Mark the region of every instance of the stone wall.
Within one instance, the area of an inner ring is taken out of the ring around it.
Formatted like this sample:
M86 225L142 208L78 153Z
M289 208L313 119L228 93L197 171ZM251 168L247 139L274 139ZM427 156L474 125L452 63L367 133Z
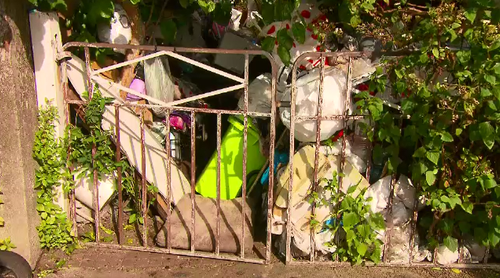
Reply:
M28 1L0 0L0 189L3 193L2 198L6 204L0 205L0 214L5 220L5 227L0 227L0 239L10 237L12 241L17 247L14 251L26 258L33 268L41 253L36 228L39 218L35 209L36 203L36 195L34 189L36 164L32 158L32 148L37 125L37 104L31 53L27 5Z

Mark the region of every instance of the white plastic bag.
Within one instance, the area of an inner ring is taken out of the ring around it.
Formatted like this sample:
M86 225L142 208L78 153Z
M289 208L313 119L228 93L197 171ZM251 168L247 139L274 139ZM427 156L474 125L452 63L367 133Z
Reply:
M132 32L130 22L127 14L121 5L115 3L114 6L115 7L113 15L109 24L107 23L101 23L97 25L98 39L102 42L117 44L128 44L131 40L132 36ZM114 49L114 51L125 54L125 49Z
M330 68L325 71L323 91L323 107L322 105L323 116L342 115L344 113L346 78L339 70ZM297 80L297 92L295 101L296 113L296 117L305 116L315 116L317 112L319 88L320 83L319 81L320 69L313 69L311 73ZM315 120L295 120L295 138L300 141L305 142L316 142L316 135L317 125ZM343 124L343 120L323 120L321 123L321 141L326 140L342 128ZM282 121L287 128L290 128L290 108L280 108L280 116ZM288 88L281 101L291 101L291 88Z
M437 248L436 257L436 262L439 264L444 265L451 264L457 262L459 257L459 253L458 250L454 251L455 252L451 251L447 246L442 245Z
M174 101L175 90L175 86L173 82L170 74L170 70L169 66L168 61L165 57L158 57L152 58L144 61L144 69L146 88L149 96L157 99L167 103ZM165 117L166 108L152 108L154 114L160 117Z
M271 113L271 92L272 94L271 86L271 74L266 73L259 76L253 81L250 84L248 88L248 112ZM242 94L240 99L238 103L238 108L243 111L244 107L244 94Z

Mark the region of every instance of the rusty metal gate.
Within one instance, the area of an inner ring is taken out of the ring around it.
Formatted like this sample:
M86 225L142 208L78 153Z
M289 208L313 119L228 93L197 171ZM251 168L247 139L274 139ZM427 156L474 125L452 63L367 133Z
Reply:
M275 82L277 69L271 56L267 52L252 50L229 50L186 48L178 48L158 46L113 45L102 43L89 43L71 42L64 45L62 56L68 57L68 50L78 48L84 48L86 80L90 99L92 97L93 85L97 74L161 55L166 55L186 61L197 66L237 81L238 85L169 103L163 103L143 95L141 96L154 103L148 105L131 103L126 101L114 103L116 158L120 162L122 152L120 138L120 110L124 108L139 109L160 107L166 109L166 119L173 111L182 111L190 113L191 123L191 175L190 179L191 193L191 221L189 230L191 237L190 250L175 249L171 245L171 225L170 221L171 209L166 210L167 248L148 247L147 216L148 212L147 199L146 162L144 113L140 112L140 132L141 152L140 167L142 174L142 216L144 220L142 232L142 247L128 246L124 244L123 239L124 207L121 171L118 171L117 181L118 197L118 231L119 244L106 244L101 241L100 232L100 221L99 202L99 182L97 173L94 174L93 185L93 206L95 214L95 242L86 244L122 249L163 253L248 262L255 263L269 263L271 258L271 232L267 232L264 258L250 258L245 253L245 218L250 213L245 210L245 199L247 192L247 180L245 176L247 165L247 151L243 152L243 176L241 212L241 231L239 231L240 251L238 255L220 253L220 233L221 211L220 180L221 150L221 121L222 115L242 115L244 119L243 150L247 150L248 122L248 116L267 117L271 120L269 158L270 176L268 196L273 196L273 178L276 107L276 101L271 103L271 113L248 112L249 55L262 55L268 58L273 70L272 97L274 99L276 89ZM217 114L217 218L214 253L197 251L194 240L196 236L195 225L195 153L196 149L195 142L196 131L194 127L197 113L208 113ZM224 72L182 56L176 53L201 53L243 55L245 59L243 79L228 73ZM90 48L104 48L129 49L153 52L149 57L140 58L93 71L90 65ZM240 89L244 89L244 111L186 107L176 106L183 103L202 98L234 91ZM69 99L68 64L67 59L61 59L63 87L66 111L66 125L70 125L70 105L84 106L86 102L79 100L73 100ZM69 194L70 208L70 217L77 236L75 193L73 189ZM167 203L169 207L172 202L171 174L171 163L166 164L168 190ZM171 158L171 142L167 139L165 153L169 162ZM267 222L269 226L272 206L268 206ZM121 89L133 94L134 92L122 86L116 85ZM166 124L167 134L170 134L170 125Z
M163 103L153 99L144 98L153 102L148 105L131 103L126 101L114 102L114 118L116 150L116 158L119 162L121 158L120 125L120 108L166 108L166 119L173 111L182 111L190 113L191 121L191 174L190 178L191 196L190 250L175 249L171 245L171 227L170 223L171 209L167 210L166 224L167 228L167 248L161 248L148 246L147 223L147 196L145 136L144 113L141 113L140 127L142 187L142 215L144 220L142 236L143 246L128 246L123 243L123 206L120 170L117 178L118 198L118 230L119 244L108 244L101 242L99 233L100 221L99 209L95 209L95 243L87 244L122 249L144 251L257 263L271 263L273 214L275 181L275 149L277 110L281 107L289 107L290 111L290 144L288 165L289 173L288 185L286 198L288 205L284 219L280 224L285 226L286 238L285 263L289 264L302 263L322 263L326 261L318 260L313 229L310 229L310 247L309 260L304 257L294 257L291 250L293 233L291 210L294 172L293 158L295 154L295 123L299 120L314 121L316 128L314 166L311 188L312 193L316 191L319 183L318 171L319 163L319 148L321 141L321 121L341 120L344 130L347 126L347 122L365 119L367 115L351 115L348 110L351 105L352 80L351 71L353 58L366 57L372 54L367 52L303 53L293 65L292 71L290 103L277 100L278 67L272 56L266 52L255 50L231 50L182 48L144 45L114 45L102 43L87 43L71 42L64 45L63 51L76 48L83 48L85 55L85 67L89 96L92 97L92 89L95 76L103 72L147 59L141 58L111 66L95 71L91 70L89 48L131 49L152 52L154 56L166 55L179 59L187 59L176 53L201 53L243 55L245 59L243 79L188 59L190 63L239 82L238 85L169 103ZM250 258L245 253L245 218L249 212L245 211L245 200L247 193L247 179L243 176L242 195L242 229L239 233L241 247L240 254L223 254L220 250L220 212L221 208L220 183L221 147L221 118L223 114L234 115L242 115L244 119L243 160L243 175L247 172L247 156L248 116L270 117L270 141L268 162L269 170L269 185L267 193L267 227L265 245L265 255L260 258ZM217 220L214 252L206 252L198 251L193 240L196 234L195 227L195 163L195 117L197 113L217 114ZM271 113L248 112L249 55L264 55L272 65ZM324 115L322 109L326 59L342 57L348 60L346 82L344 112L340 115ZM319 93L316 116L296 116L295 102L297 95L297 72L300 62L310 58L319 59ZM240 89L244 89L244 111L184 107L178 105L194 100L234 91ZM390 223L386 229L382 257L382 266L404 265L409 266L436 266L435 255L432 262L424 263L415 263L412 259L413 248L410 248L410 260L402 264L395 264L388 261L386 254L389 246L393 227ZM62 75L66 113L66 125L70 124L70 105L85 105L84 101L70 99L67 71L67 60L61 59L63 68ZM411 229L410 246L414 245L418 215L416 200L410 223ZM339 173L343 173L346 165L346 135L342 134ZM499 267L495 264L487 264L487 255L482 264L463 264L463 253L460 253L459 260L453 267ZM168 192L167 201L169 209L172 203L171 172L171 163L166 164ZM99 181L94 174L93 187L94 208L99 208ZM70 216L76 228L75 195L73 190L70 194ZM390 189L389 212L392 208L396 177L392 176ZM371 145L368 149L366 177L369 181ZM166 140L166 160L170 162L171 148L170 140ZM347 265L336 258L327 262L338 266ZM316 205L313 201L310 214L315 215ZM338 175L339 189L343 182L343 175ZM171 128L167 123L167 135ZM120 89L128 90L121 85Z

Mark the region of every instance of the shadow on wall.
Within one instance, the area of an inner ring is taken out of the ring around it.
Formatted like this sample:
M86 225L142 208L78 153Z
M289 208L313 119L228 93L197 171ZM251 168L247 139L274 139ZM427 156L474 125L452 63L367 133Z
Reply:
M33 69L31 46L31 43L29 30L28 13L31 5L26 1L20 1L4 0L0 2L0 44L3 44L2 48L7 46L7 51L9 51L10 46L13 36L17 36L21 39L24 50L24 54L26 58L30 63L31 68ZM40 36L44 36L42 32Z

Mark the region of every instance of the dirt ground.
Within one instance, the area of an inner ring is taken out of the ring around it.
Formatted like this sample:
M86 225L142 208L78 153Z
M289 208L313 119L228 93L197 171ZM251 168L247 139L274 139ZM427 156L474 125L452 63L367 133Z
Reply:
M60 254L50 253L44 254L40 260L36 271L40 277L55 278L86 278L90 277L101 278L107 277L136 278L151 277L149 278L170 277L188 278L193 277L284 277L288 278L309 277L336 277L340 278L371 277L404 278L467 277L481 278L486 277L500 277L500 272L489 270L462 270L458 274L449 269L414 268L364 267L334 267L323 265L302 265L286 266L278 260L269 265L259 265L218 260L202 259L161 254L132 251L113 250L106 248L88 248L78 250L70 257L66 257ZM59 262L59 270L55 265Z

